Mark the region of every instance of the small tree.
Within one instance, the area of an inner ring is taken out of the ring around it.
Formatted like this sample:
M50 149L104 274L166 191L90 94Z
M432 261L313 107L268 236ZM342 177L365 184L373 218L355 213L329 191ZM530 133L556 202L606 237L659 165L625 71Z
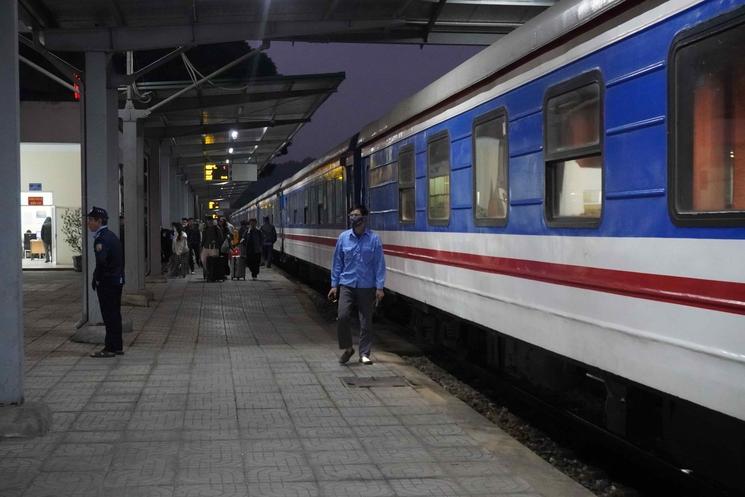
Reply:
M64 212L61 217L63 222L62 231L64 237L64 241L70 246L74 253L78 255L82 254L82 229L83 223L82 216L82 212L80 208L69 209Z

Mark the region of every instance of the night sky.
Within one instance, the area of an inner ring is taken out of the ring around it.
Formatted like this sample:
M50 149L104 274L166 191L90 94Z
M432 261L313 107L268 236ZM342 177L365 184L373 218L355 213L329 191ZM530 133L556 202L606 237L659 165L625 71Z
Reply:
M290 160L300 160L306 157L319 157L352 135L369 122L384 115L395 105L480 51L484 47L454 46L380 45L364 44L320 44L273 42L267 52L276 65L279 73L286 75L345 71L347 76L336 94L332 94L313 117L311 122L305 125L295 138L288 155L275 159L279 163Z

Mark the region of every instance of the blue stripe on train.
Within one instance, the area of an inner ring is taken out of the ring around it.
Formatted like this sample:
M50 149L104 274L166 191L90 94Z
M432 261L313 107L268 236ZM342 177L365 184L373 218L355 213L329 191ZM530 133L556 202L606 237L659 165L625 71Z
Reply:
M745 228L703 228L677 227L671 222L667 201L667 59L672 40L680 31L743 5L742 1L708 1L488 102L393 145L393 157L397 157L399 148L413 142L416 152L416 223L407 225L398 224L398 187L395 183L368 190L367 197L371 211L384 211L371 216L371 227L381 230L485 232L534 235L704 238L745 239ZM541 108L546 91L549 87L593 69L600 69L605 82L604 109L604 205L600 226L592 229L547 227L544 215L543 113ZM472 210L471 128L474 118L501 107L507 110L509 122L509 157L510 206L507 225L503 227L479 227L474 224ZM451 218L448 226L431 226L426 221L426 146L428 137L447 130L451 143ZM363 163L366 172L370 158L365 158Z

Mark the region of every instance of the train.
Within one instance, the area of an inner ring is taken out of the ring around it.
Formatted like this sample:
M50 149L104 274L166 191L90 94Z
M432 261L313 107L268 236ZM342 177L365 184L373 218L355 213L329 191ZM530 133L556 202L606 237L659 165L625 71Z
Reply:
M432 333L488 365L526 381L552 396L573 391L596 400L594 424L723 489L745 492L740 474L745 467L745 144L745 63L740 55L745 47L745 2L737 0L602 1L568 0L558 3L404 101L324 156L231 214L233 221L269 216L279 230L278 255L328 274L337 235L347 227L346 213L356 203L370 208L369 226L381 236L385 249L388 295L409 303L419 325L432 315L444 316L427 325ZM451 325L450 317L467 325Z

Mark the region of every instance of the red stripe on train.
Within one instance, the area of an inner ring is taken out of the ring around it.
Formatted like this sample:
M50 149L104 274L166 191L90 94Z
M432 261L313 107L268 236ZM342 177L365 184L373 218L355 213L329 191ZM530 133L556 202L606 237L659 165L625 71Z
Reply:
M709 309L718 311L745 315L745 284L740 283L597 268L473 254L397 245L384 245L384 251L387 255L489 273L509 276L639 298ZM285 234L285 238L335 247L336 239L322 236Z

